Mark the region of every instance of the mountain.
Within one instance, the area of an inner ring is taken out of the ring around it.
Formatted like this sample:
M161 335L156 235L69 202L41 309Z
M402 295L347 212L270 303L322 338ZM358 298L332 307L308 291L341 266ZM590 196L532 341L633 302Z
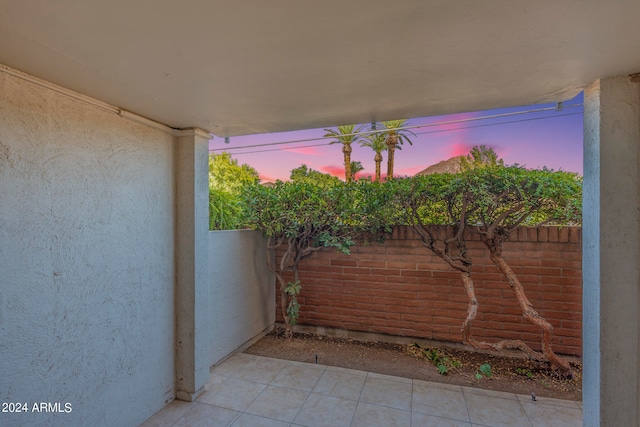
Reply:
M427 168L415 174L416 175L428 175L438 173L457 173L461 171L461 159L467 156L463 155L459 156L453 157L430 166Z

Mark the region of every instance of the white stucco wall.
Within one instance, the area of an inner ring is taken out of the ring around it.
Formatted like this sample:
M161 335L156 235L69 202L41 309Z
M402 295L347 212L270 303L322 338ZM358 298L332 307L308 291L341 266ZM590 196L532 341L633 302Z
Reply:
M259 231L243 230L213 231L209 233L209 270L210 290L208 295L210 312L216 315L210 317L210 343L211 367L236 350L272 328L275 321L275 281L266 264L266 240Z
M143 421L174 397L174 138L169 134L127 121L115 114L0 71L0 401L32 404L40 402L71 404L72 413L16 414L0 413L0 425L131 426Z

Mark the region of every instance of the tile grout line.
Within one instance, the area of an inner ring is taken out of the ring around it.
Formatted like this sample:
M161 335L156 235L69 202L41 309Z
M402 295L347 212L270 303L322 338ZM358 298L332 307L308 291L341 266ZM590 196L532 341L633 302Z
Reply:
M272 380L268 383L261 383L253 380L249 381L242 378L236 377L234 375L242 370L242 368L249 362L245 362L235 370L228 378L234 378L238 380L244 381L265 386L262 391L261 390L242 411L236 411L240 413L232 422L229 426L233 426L242 415L245 414L253 416L259 416L254 414L246 412L246 411L267 388L271 384ZM274 379L283 370L286 364L275 374ZM254 360L257 358L253 357L251 358ZM263 418L268 418L267 416Z
M466 393L462 387L460 387L460 391L462 395L465 406L466 411L470 426L471 425L473 425L473 423L470 416L470 413L468 405Z
M306 398L300 407L298 411L291 422L291 426L292 425L306 403L313 392L313 390L320 380L320 378L324 375L325 371L326 373L327 365L321 365L323 366L321 375L318 378L309 392ZM290 360L290 364L292 364Z
M226 377L226 379L219 385L223 385L231 378L233 378L237 380L243 380L240 378L234 377L234 375L242 370L242 369L248 362L245 361L236 369L232 372L230 376ZM244 412L257 397L258 396L256 396L248 406L241 411L237 411L238 415L233 419L229 425L230 427L234 425L237 421L245 412ZM259 396L262 392L262 390L258 395ZM255 383L257 383L254 381L249 381ZM219 393L217 393L213 396L215 396ZM214 405L212 406L216 406L218 405Z
M293 418L288 424L293 425L302 408L308 400L312 393L315 386L324 372L326 371L327 365L323 365L322 373L315 383L311 390L306 397L302 403L302 404L296 413ZM276 375L272 381L267 386L280 387L276 385L270 385L284 369L288 366L295 366L293 361L288 361L283 367ZM303 391L305 390L300 390L295 388L289 387L282 387L299 392Z
M362 395L364 391L365 385L366 387L366 382L369 377L369 373L370 372L366 371L365 379L362 385L362 389L360 391L358 398L356 402L356 407L353 414L351 418L350 426L354 426L353 425L355 421L355 417L361 402Z
M528 413L525 409L524 406L516 394L516 400L518 403L521 409L530 425L530 427L534 427L533 421L530 418Z
M410 426L413 427L413 400L415 388L415 379L411 379L411 386L410 401L409 405L410 419Z

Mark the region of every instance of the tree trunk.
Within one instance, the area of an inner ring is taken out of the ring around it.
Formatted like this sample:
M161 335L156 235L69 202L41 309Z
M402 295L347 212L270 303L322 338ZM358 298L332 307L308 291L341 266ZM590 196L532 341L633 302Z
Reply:
M282 281L280 287L280 292L281 312L285 325L285 338L292 338L293 334L292 327L290 324L289 319L287 314L288 296L285 291L285 287Z
M388 151L388 162L387 175L386 180L389 180L393 179L394 167L394 158L395 146L395 142L389 142L387 143Z
M484 241L490 252L490 258L493 262L507 279L516 297L524 318L530 323L538 327L542 332L542 338L541 342L542 348L542 352L551 364L559 368L568 376L572 376L571 368L568 361L554 353L551 347L551 338L553 330L553 326L536 312L527 297L523 287L516 275L500 254L500 252L488 242Z
M540 360L541 356L521 340L503 340L496 343L490 343L483 341L477 341L471 334L471 326L476 317L479 306L475 292L474 285L471 275L471 259L464 255L457 260L451 257L448 250L446 248L447 242L445 238L445 246L444 250L436 245L436 241L431 233L422 227L414 224L413 228L420 236L422 244L437 256L445 261L454 269L460 272L462 282L468 297L468 311L461 330L463 343L478 349L500 351L505 348L510 349L519 349L527 354L532 358L536 360ZM466 247L458 240L457 247L461 254L466 253Z
M375 158L374 156L375 166L375 180L380 183L381 177L381 163L383 159L381 154L377 152Z
M467 293L469 302L468 303L468 309L467 316L462 325L462 339L464 344L470 344L473 340L470 330L472 324L476 317L478 310L478 302L475 293L473 281L470 275L470 272L460 271L461 279Z
M286 284L282 275L273 264L271 254L271 250L275 251L279 245L276 245L273 238L269 238L267 245L267 265L269 270L273 273L276 278L279 285L281 307L281 311L285 325L285 336L290 338L293 335L290 323L286 312L287 304L288 299L285 290Z
M351 182L352 180L351 165L351 155L352 149L351 145L343 144L343 148L342 150L344 155L345 173L345 181L347 182Z
M472 335L470 330L472 323L475 319L478 311L478 302L475 293L473 281L470 276L470 272L461 271L461 279L463 283L469 299L468 308L468 313L462 327L462 337L463 343L478 349L485 350L501 351L503 349L519 349L527 354L535 360L540 360L540 356L524 342L520 340L503 340L496 343L490 343L483 341L477 341Z

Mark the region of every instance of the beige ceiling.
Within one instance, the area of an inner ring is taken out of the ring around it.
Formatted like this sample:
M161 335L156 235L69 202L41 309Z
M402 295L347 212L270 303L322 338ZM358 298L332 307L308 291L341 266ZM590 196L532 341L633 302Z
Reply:
M486 109L569 99L596 78L640 72L640 1L536 0L325 0L319 1L291 0L0 0L0 63L176 128L200 127L222 137Z

